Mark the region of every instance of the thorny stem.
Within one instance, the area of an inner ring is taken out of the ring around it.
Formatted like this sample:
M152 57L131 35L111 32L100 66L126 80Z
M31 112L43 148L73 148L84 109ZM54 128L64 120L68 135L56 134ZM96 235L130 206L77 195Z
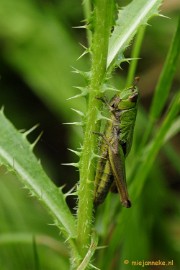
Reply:
M105 77L107 56L109 36L111 28L112 22L113 0L96 0L94 8L94 30L92 48L92 55L91 80L89 86L89 97L88 108L84 138L83 148L80 163L80 182L78 190L79 199L77 215L78 220L77 227L77 239L78 243L79 251L83 259L90 244L91 236L91 232L93 213L93 204L94 176L95 164L93 156L93 152L97 149L97 139L95 135L94 137L93 131L98 131L99 123L98 125L97 120L98 108L102 105L96 98L100 93L101 87Z

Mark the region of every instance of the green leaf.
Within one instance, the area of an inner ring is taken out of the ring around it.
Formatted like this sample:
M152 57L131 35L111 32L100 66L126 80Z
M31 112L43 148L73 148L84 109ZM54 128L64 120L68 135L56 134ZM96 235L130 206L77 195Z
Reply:
M154 124L162 112L163 109L167 101L171 87L174 76L177 68L180 49L180 17L177 25L177 29L168 52L162 71L156 87L155 92L150 110L149 116L149 120L147 126L146 131L143 137L143 139L141 143L141 148L144 146L150 134L153 129Z
M163 68L162 72L155 90L155 94L154 94L150 112L150 118L153 123L160 115L165 105L169 95L169 90L170 92L172 82L177 68L179 55L180 55L180 17L177 25L177 29L173 39L164 65Z
M126 48L127 47L141 25L145 25L149 19L153 16L158 15L158 9L162 1L160 0L145 1L143 0L134 0L126 7L122 10L119 11L118 18L116 22L116 25L113 32L109 42L109 49L107 63L107 68L109 68L114 62L117 57L122 56L123 53ZM118 63L118 59L117 61L116 65Z
M157 131L151 142L143 151L143 157L141 152L140 155L139 155L143 161L138 167L136 171L137 171L136 175L135 175L131 189L134 198L137 198L140 194L143 188L144 184L151 169L158 153L167 138L168 135L174 125L174 123L177 123L177 119L176 117L180 110L180 91L174 98L169 110L161 126Z
M34 155L32 151L32 145L30 145L26 138L28 132L23 134L17 131L13 125L8 121L1 110L0 115L0 164L5 165L8 169L17 173L25 187L29 189L32 195L36 196L41 202L49 211L54 220L55 224L61 229L66 237L68 236L73 238L76 236L76 232L75 221L65 201L64 195L61 190L57 188L45 173L41 165L38 161Z

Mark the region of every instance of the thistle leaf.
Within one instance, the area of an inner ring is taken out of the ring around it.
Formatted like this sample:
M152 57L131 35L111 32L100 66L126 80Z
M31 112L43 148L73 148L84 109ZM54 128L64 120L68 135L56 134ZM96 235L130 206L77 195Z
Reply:
M29 189L30 193L37 197L50 213L58 227L62 229L65 237L69 236L75 238L76 232L75 221L64 199L64 195L53 183L48 177L41 166L31 149L31 146L24 135L17 131L13 125L8 121L1 110L0 115L0 163L6 166L8 170L16 172L23 185Z
M128 47L130 42L134 36L141 25L145 25L149 19L153 16L158 15L158 9L162 1L163 0L153 0L149 1L139 0L134 0L127 6L123 9L119 11L118 18L116 22L116 25L113 32L109 42L109 49L107 63L107 68L108 68L113 64L117 65L119 62L118 58L122 58L123 53L126 47L127 48Z

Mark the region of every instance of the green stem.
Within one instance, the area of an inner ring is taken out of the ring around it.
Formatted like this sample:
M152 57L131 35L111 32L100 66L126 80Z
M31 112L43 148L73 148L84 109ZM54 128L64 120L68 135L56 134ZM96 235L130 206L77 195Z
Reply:
M95 98L100 95L101 87L105 77L108 46L109 36L111 28L113 4L113 0L96 0L94 10L94 27L95 31L93 36L92 51L92 55L91 80L89 86L89 99L88 108L84 138L83 148L80 163L80 183L78 191L79 199L77 215L78 222L77 225L77 239L78 243L79 251L82 257L84 257L90 244L92 223L93 203L94 177L95 163L93 154L97 149L97 139L93 132L99 130L99 123L97 123L98 110L102 104Z
M178 63L178 59L180 54L180 15L177 26L177 29L173 39L169 50L162 70L156 87L155 92L150 110L150 114L149 123L146 130L141 144L140 149L142 149L149 138L154 125L155 125L156 121L162 112L168 98L170 89L171 89L171 86Z
M131 56L132 60L132 61L129 68L128 76L126 84L126 87L130 87L128 86L132 85L134 79L137 66L139 54L140 53L141 45L143 40L146 27L144 26L142 26L138 32L135 43L133 47Z
M137 169L136 175L135 176L133 180L133 184L130 189L130 190L134 196L135 199L139 196L143 188L146 179L149 172L158 153L164 142L164 140L167 134L169 129L180 110L180 92L179 91L174 97L173 101L167 114L161 126L158 130L152 141L152 143L147 146L147 150L145 152L147 151L147 155L143 157L143 161ZM134 184L138 182L138 187Z
M91 14L91 1L89 0L84 0L83 3L84 18L86 18L86 21L89 22ZM89 28L87 26L86 30L86 34L89 47L90 46L92 39L92 34Z
M150 120L151 118L153 123L157 120L161 113L169 95L169 93L176 70L177 66L179 62L178 61L180 53L180 15L179 18L176 31L169 50L160 77L157 85L155 90L155 94L154 94L152 103L150 111Z

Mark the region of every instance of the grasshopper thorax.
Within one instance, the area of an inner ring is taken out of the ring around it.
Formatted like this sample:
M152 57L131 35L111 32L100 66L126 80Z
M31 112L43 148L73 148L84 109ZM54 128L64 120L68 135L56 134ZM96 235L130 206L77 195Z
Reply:
M138 89L135 84L133 86L127 89L122 90L121 92L113 97L110 103L111 110L115 112L115 111L131 109L135 107L138 101L139 93Z

